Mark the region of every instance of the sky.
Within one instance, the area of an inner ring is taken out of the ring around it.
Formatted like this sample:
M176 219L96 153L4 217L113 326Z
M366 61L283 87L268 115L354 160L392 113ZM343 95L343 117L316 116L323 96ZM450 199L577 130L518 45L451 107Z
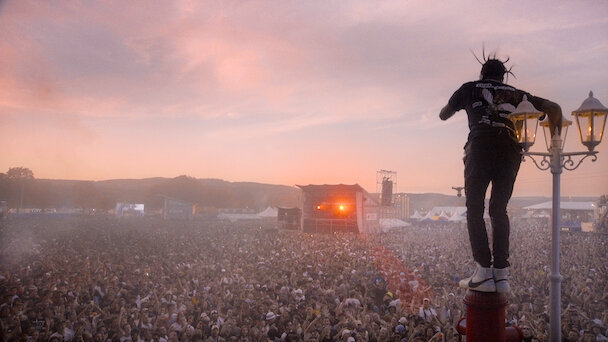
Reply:
M514 67L507 83L558 103L568 119L590 92L608 107L608 1L236 1L52 1L0 0L0 173L18 165L32 169L36 178L101 180L123 178L174 177L185 174L195 177L280 184L359 184L371 192L376 192L376 172L381 169L397 171L395 191L414 193L429 192L456 194L450 187L463 185L463 148L469 130L464 110L445 122L437 114L461 83L478 79L480 67L472 53L494 52ZM562 196L597 196L608 193L608 142L602 141L596 162L586 159L578 169L561 174ZM551 195L552 177L549 171L539 171L529 158L522 164L513 196ZM568 131L565 152L584 150L575 124ZM539 127L537 143L530 150L545 153L544 137Z

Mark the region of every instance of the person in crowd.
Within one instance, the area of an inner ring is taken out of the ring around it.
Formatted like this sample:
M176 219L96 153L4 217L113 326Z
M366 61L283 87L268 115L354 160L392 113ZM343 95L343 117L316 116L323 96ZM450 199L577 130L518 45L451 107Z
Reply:
M431 307L430 299L428 298L424 298L423 301L423 305L419 308L419 312L418 315L426 321L429 322L433 322L436 318L437 320L437 314L434 308Z

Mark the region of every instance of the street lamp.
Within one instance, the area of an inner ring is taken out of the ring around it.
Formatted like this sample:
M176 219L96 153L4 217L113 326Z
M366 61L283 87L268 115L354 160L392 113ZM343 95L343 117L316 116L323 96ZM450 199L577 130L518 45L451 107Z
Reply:
M560 259L560 176L563 169L574 170L588 157L593 161L597 160L597 153L594 149L601 141L603 134L608 109L593 97L594 93L590 92L588 97L578 109L571 113L575 117L583 145L587 147L588 151L563 153L563 145L566 135L567 127L572 123L568 120L563 120L561 134L551 134L549 122L540 124L544 129L548 152L527 152L534 142L536 131L536 124L538 120L533 120L538 112L530 102L524 97L523 101L509 117L514 122L519 144L523 147L522 158L529 157L540 170L550 170L553 175L552 213L552 263L550 279L551 283L551 311L550 315L551 335L551 341L561 341L561 285L562 277L559 272ZM582 156L578 162L574 161L572 157ZM543 157L539 162L533 157Z
M535 108L532 103L529 102L524 94L523 99L513 112L508 115L509 119L513 121L517 138L524 151L528 151L535 141L538 121L540 117L544 115L544 114Z
M540 125L543 129L547 150L551 149L552 142L551 127L548 119L540 122ZM562 150L563 150L567 133L568 127L572 125L572 121L562 117L562 127L560 135L561 145Z
M599 100L595 99L593 96L593 92L590 92L588 97L577 110L572 112L576 119L578 125L582 143L588 147L589 151L593 151L594 147L600 143L603 135L608 109L608 108L602 105Z

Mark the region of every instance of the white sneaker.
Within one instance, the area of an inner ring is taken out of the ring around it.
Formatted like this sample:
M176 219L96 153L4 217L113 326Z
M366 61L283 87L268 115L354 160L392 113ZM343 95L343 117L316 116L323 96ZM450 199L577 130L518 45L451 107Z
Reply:
M463 288L481 292L496 292L496 286L494 278L493 269L483 267L478 264L477 263L477 267L472 276L468 278L460 280L459 286Z
M501 293L508 293L510 290L510 285L507 279L509 272L508 273L508 268L503 268L501 269L495 268L493 269L494 273L494 277L496 289L496 292Z

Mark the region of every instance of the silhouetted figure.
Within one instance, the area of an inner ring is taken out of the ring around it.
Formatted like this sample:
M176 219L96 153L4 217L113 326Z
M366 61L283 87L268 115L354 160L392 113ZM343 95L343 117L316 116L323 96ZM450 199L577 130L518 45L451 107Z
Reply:
M457 197L462 197L462 189L463 191L464 187L452 187L452 189L457 191Z
M477 268L471 277L460 281L461 287L484 292L509 292L509 285L507 280L509 261L509 222L506 209L521 162L521 148L517 141L514 124L507 116L522 100L524 96L539 110L548 114L553 133L556 128L561 129L562 110L559 105L548 100L534 96L503 83L504 75L509 72L502 61L493 56L486 58L484 52L480 80L464 83L451 97L438 116L445 121L460 110L465 109L468 116L469 134L465 149L464 163L465 188L468 230L473 256L477 264ZM485 195L490 182L492 187L489 205L489 214L491 218L493 236L492 253L490 249L484 219L483 220Z

